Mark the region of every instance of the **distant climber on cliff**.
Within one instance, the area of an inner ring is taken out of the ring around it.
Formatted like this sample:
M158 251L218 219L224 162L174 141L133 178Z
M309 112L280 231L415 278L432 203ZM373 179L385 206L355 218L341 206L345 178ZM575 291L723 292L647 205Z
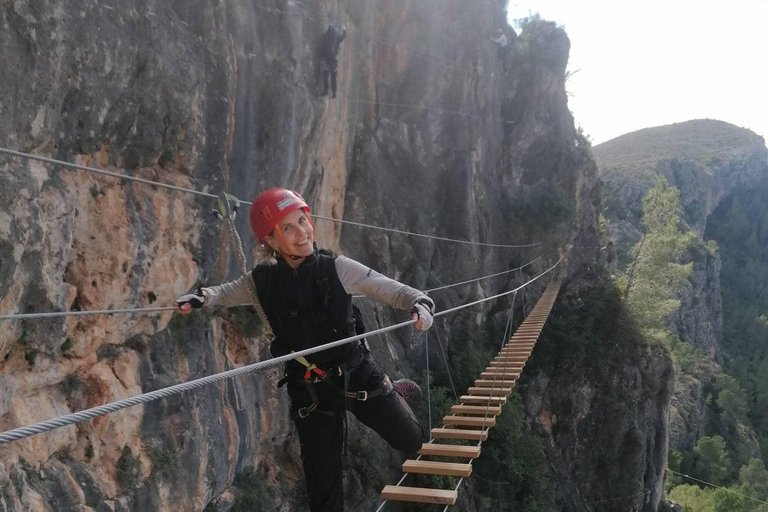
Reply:
M503 67L504 72L507 72L507 61L511 46L502 28L498 28L496 32L496 37L491 37L491 40L497 44L497 52L498 58L502 61Z
M323 75L324 89L322 96L326 96L331 89L332 94L332 98L336 98L337 88L338 53L340 44L346 37L346 30L344 27L340 33L334 19L329 26L327 31L323 37L321 56L322 60L321 67Z
M361 294L399 309L411 310L416 329L425 330L432 326L434 311L434 302L421 292L386 277L351 259L317 250L314 244L314 229L307 204L299 193L277 188L264 192L255 199L250 210L251 227L261 246L260 255L264 262L236 281L197 290L176 300L179 313L187 314L194 308L229 307L252 302L249 288L252 280L262 307L276 337L270 347L271 354L278 356L362 334L362 315L352 304L351 294ZM277 386L286 384L299 437L311 512L343 512L342 453L345 437L346 410L351 411L361 422L374 430L394 448L411 454L420 449L425 433L406 401L415 396L421 396L421 391L414 381L403 379L393 382L375 362L366 344L357 341L290 361L285 366L285 377Z

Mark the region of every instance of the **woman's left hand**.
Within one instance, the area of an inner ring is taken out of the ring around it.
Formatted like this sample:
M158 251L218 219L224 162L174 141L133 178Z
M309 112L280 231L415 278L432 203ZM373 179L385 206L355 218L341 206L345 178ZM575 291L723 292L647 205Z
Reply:
M412 319L417 321L415 322L414 327L419 330L426 331L432 326L435 307L434 303L428 296L424 296L415 301L412 308Z

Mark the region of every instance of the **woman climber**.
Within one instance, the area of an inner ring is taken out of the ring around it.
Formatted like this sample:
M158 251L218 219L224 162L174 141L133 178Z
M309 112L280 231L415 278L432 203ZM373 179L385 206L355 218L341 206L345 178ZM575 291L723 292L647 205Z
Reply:
M262 257L270 259L236 281L202 289L177 299L178 312L186 315L194 308L230 307L252 301L249 279L253 281L261 304L276 337L270 347L272 354L278 356L354 336L357 330L351 295L361 294L400 309L410 309L417 329L426 330L433 324L434 302L421 292L385 277L357 262L342 256L334 257L318 251L314 245L314 229L306 202L298 193L276 187L256 197L250 211L251 226L261 247ZM299 435L304 470L312 512L343 512L342 451L345 439L346 410L350 411L363 423L377 432L394 448L413 454L421 447L424 433L406 400L421 395L421 389L412 381L404 379L392 382L377 364L364 343L353 342L286 363L285 377L278 385L287 384L292 406L292 413Z

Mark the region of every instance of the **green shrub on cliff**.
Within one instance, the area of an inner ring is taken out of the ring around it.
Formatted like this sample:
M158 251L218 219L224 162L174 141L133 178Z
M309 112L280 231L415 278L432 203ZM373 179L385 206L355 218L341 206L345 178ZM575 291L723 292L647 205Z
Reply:
M497 424L487 442L482 445L482 456L475 462L476 484L480 495L491 500L495 504L490 510L498 512L523 510L527 511L546 512L560 510L554 500L555 493L545 466L546 459L541 438L527 432L524 407L517 391L510 395L501 415L497 417Z
M672 490L669 494L669 498L683 506L685 512L745 512L755 510L751 507L745 509L745 498L736 494L729 492L725 489L700 488L694 485L680 485Z
M627 273L620 281L626 303L636 322L647 339L663 344L668 340L669 334L665 324L666 316L679 308L680 302L677 298L692 269L692 264L679 264L680 258L695 237L690 231L683 232L679 228L679 190L669 185L664 177L658 176L655 187L649 190L643 201L643 213L642 222L644 230L643 237L633 250L633 257Z
M242 494L233 507L231 512L273 512L276 510L272 491L268 487L264 477L260 476L252 467L248 467L239 475L235 479L235 484Z
M559 190L540 187L531 190L512 204L512 210L517 221L529 226L536 226L542 229L553 229L554 225L561 223L570 223L575 217L575 208L570 199Z
M130 447L125 445L122 450L119 460L118 458L116 475L117 481L122 487L127 488L133 486L139 476L140 460L139 458L134 456Z

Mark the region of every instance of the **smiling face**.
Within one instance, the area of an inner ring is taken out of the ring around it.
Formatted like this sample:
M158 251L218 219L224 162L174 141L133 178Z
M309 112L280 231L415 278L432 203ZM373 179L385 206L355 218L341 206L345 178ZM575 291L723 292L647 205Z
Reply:
M293 256L301 258L307 257L313 253L314 231L313 227L308 217L304 211L300 209L290 213L279 222L279 227L282 233L282 240L276 229L264 239L274 250L280 251L283 255Z

